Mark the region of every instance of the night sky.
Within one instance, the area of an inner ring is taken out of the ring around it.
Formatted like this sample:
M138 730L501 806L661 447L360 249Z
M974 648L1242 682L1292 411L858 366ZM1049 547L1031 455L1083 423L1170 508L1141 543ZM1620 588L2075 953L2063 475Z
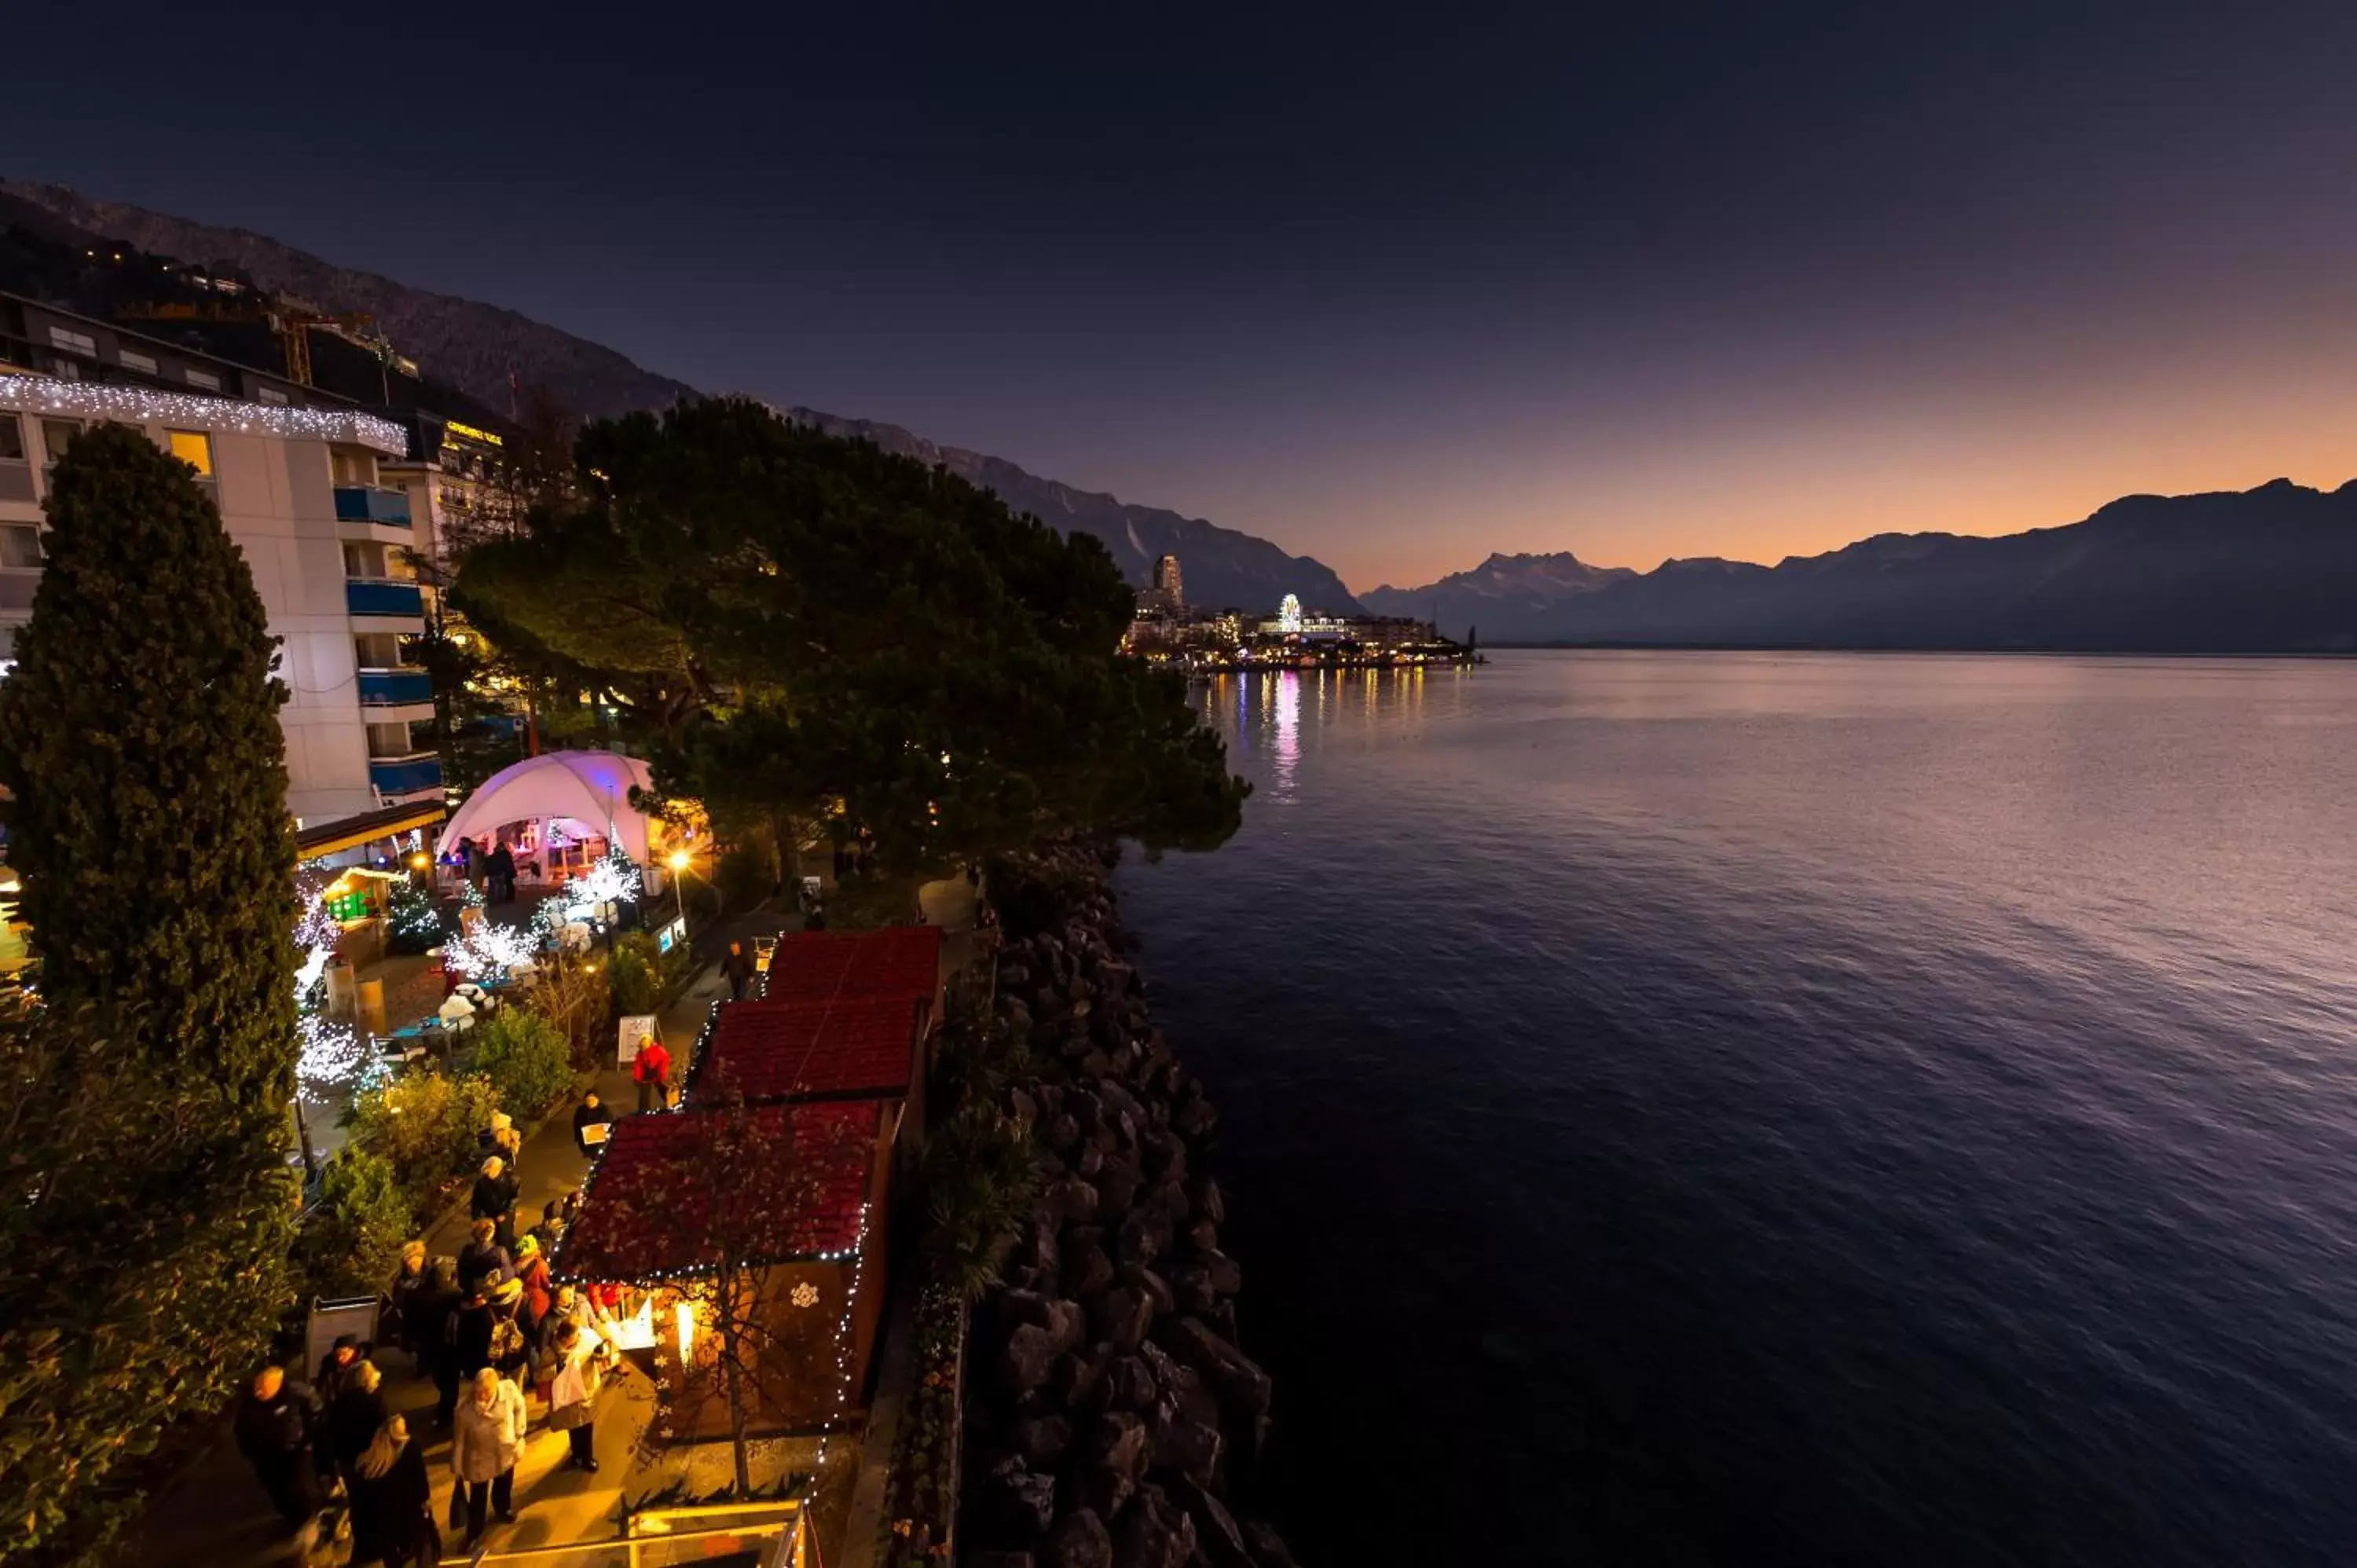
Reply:
M769 8L449 6L16 8L0 172L269 233L345 263L519 308L696 384L899 423L1084 487L1212 518L1327 560L1355 587L1423 582L1497 551L1567 550L1609 565L1710 553L1768 561L1885 530L2002 532L2071 521L2121 492L2242 488L2281 475L2332 487L2357 472L2357 7L1909 5L1848 8L1539 7L1274 12L1259 5Z

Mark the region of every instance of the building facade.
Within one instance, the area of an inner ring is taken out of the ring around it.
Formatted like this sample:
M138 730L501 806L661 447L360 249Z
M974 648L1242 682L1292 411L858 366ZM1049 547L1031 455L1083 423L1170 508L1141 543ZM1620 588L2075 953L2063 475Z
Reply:
M282 639L279 671L291 694L284 710L289 806L300 828L442 800L442 772L431 729L435 710L428 674L404 660L403 639L424 632L423 598L410 553L414 538L407 492L384 485L378 466L404 458L409 442L400 426L354 409L240 402L144 385L0 374L0 658L28 618L43 557L41 539L48 469L80 431L102 421L133 425L193 467L250 565L274 633Z

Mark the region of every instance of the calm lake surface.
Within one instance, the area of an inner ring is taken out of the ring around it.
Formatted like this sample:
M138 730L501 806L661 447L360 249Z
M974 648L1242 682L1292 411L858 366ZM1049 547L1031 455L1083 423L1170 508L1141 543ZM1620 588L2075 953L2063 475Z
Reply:
M1215 854L1126 864L1118 878L1163 1026L1218 1098L1246 1344L1278 1377L1277 1516L1308 1563L2357 1563L2357 663L1980 657L1507 652L1479 671L1232 677L1200 694L1256 790L1239 837Z

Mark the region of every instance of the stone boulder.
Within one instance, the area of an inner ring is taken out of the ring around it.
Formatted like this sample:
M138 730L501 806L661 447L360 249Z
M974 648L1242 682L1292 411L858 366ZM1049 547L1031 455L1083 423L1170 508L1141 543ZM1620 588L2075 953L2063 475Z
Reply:
M1048 1530L1055 1515L1056 1477L1029 1470L1012 1456L992 1466L983 1477L977 1505L977 1516L987 1534L1004 1540L1033 1540Z
M1115 1568L1185 1568L1196 1552L1197 1543L1193 1521L1183 1510L1169 1503L1157 1488L1146 1488L1122 1519L1114 1540Z
M1242 1526L1247 1547L1259 1568L1299 1568L1288 1548L1274 1528L1264 1521L1247 1520Z
M1020 1324L1010 1335L999 1359L997 1369L999 1383L1008 1391L1017 1396L1046 1384L1062 1349L1054 1332L1036 1325Z
M1195 1527L1199 1552L1214 1568L1256 1568L1242 1531L1224 1504L1206 1488L1192 1481L1179 1480L1170 1489L1172 1497Z
M1040 1558L1041 1568L1114 1568L1113 1544L1107 1529L1094 1510L1083 1508L1058 1520L1049 1533Z
M1135 1350L1145 1338L1153 1320L1154 1309L1151 1300L1142 1292L1124 1286L1105 1291L1092 1305L1090 1316L1092 1332L1122 1350Z

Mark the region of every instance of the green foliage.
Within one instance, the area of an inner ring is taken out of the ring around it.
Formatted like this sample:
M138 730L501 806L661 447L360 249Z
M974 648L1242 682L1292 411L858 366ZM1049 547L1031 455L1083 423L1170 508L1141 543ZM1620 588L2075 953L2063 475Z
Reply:
M802 827L841 805L849 822L872 829L888 867L905 872L958 853L1028 843L1046 827L1085 825L1142 837L1150 846L1210 847L1234 830L1245 786L1228 773L1220 740L1198 724L1180 680L1115 654L1133 599L1102 545L1086 535L1063 536L947 472L784 422L747 400L714 400L591 426L579 440L580 499L536 510L524 532L479 546L465 561L456 594L470 618L497 629L504 646L613 695L624 727L647 746L662 794L701 800L717 823L764 821L790 860Z
M0 782L10 793L11 852L39 961L39 1005L12 1002L0 1015L0 1557L59 1562L95 1553L138 1496L141 1462L182 1418L215 1412L266 1345L292 1291L289 1258L296 1190L284 1160L297 1048L294 1008L295 854L277 714L286 693L269 671L275 646L246 564L188 468L130 427L101 425L80 435L55 468L48 501L48 562L0 703Z
M571 1045L564 1030L528 1007L507 1006L479 1022L472 1034L474 1069L490 1079L499 1107L522 1122L528 1122L544 1113L574 1087Z
M489 1125L498 1101L490 1079L479 1073L456 1077L428 1069L411 1071L356 1094L344 1116L354 1144L390 1162L403 1188L418 1196L425 1206L447 1183L476 1165L479 1133Z
M12 793L9 859L19 874L44 994L61 1007L99 1002L140 1031L144 1049L214 1080L224 1101L281 1105L293 1089L294 836L285 804L283 737L277 715L287 692L270 671L275 646L248 565L188 467L133 428L105 424L81 434L55 467L48 507L47 562L0 700L0 780Z
M447 933L437 903L430 894L413 882L404 881L393 886L387 920L390 949L402 953L423 953L444 941Z
M609 959L609 979L615 1012L622 1015L657 1014L684 991L692 974L694 961L686 943L679 943L666 954L653 934L631 931L616 939Z
M712 882L725 908L742 912L753 908L770 894L777 880L773 858L762 849L748 843L737 843L724 852L714 869Z
M601 1064L616 1047L611 1029L614 1020L608 968L593 959L572 954L544 956L523 1005L555 1027L569 1043L573 1066L585 1071Z
M1001 1115L987 1102L968 1105L929 1135L920 1176L928 1229L921 1246L934 1278L967 1303L979 1298L996 1279L1018 1226L1028 1213L1040 1180L1040 1158L1028 1129Z
M0 1252L9 1262L0 1273L0 1559L61 1563L94 1553L136 1503L144 1481L139 1466L177 1418L216 1411L260 1355L293 1291L288 1262L297 1189L280 1155L284 1108L224 1106L214 1085L146 1059L146 1029L119 1026L96 1009L71 1019L18 1002L0 1015Z
M394 1270L402 1245L412 1237L419 1206L410 1191L402 1187L392 1161L361 1147L348 1146L328 1163L322 1176L321 1208L304 1229L299 1251L311 1290L318 1294L350 1296L380 1290Z
M880 1520L877 1560L891 1568L942 1561L942 1545L950 1540L957 1506L953 1479L956 1450L962 1437L959 1379L968 1325L966 1305L951 1291L931 1288L920 1293L913 1316L916 1378L900 1417L887 1481L888 1492Z

